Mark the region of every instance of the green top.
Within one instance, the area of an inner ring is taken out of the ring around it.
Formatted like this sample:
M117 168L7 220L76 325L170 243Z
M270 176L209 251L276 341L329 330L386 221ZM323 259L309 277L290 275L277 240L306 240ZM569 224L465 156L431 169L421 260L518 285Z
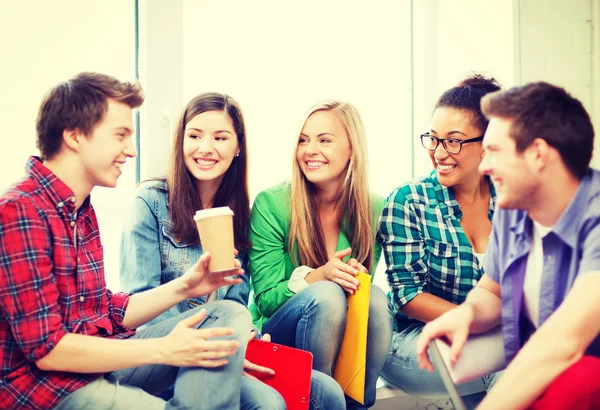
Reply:
M249 269L254 295L254 299L250 307L254 323L259 329L294 293L288 289L287 285L294 269L298 267L292 260L287 247L289 231L290 201L291 192L289 182L283 182L258 194L254 202L251 213L249 238L252 244L249 254ZM373 227L376 232L378 220L384 205L384 198L376 194L372 194ZM336 251L345 249L350 246L350 242L344 233L340 230ZM373 266L372 271L376 267L381 255L381 246L376 242L374 251Z

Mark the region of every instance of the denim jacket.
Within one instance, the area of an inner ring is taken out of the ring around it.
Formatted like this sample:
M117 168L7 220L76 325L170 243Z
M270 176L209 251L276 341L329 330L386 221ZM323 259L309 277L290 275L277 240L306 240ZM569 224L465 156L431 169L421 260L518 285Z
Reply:
M120 255L120 282L122 290L133 293L145 291L166 283L182 275L196 262L203 252L201 245L181 242L171 233L172 223L169 217L166 184L162 181L149 181L143 183L137 188L133 205L129 214L125 221L121 238ZM217 291L217 298L233 300L247 306L250 287L248 273L241 276L243 282L237 285L220 287ZM154 324L177 315L206 302L207 295L178 303L147 324ZM243 268L247 273L247 253L241 253L237 257Z

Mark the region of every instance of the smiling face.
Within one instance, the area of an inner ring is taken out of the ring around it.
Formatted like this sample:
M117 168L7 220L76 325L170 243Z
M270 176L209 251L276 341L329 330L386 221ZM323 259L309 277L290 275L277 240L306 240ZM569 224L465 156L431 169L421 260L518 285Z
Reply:
M344 180L352 152L347 132L341 121L330 111L317 111L310 115L303 126L299 139L296 155L299 167L307 180L321 188L325 188L329 186L341 186Z
M496 205L504 209L527 209L535 200L539 187L539 179L536 175L535 168L535 161L532 157L532 147L527 148L521 153L517 152L515 140L510 136L511 120L494 117L490 120L483 143L486 150L486 154L479 168L482 173L491 177L497 192Z
M451 154L445 151L440 141L435 151L427 151L435 170L439 181L443 185L449 187L460 185L470 186L478 183L481 177L478 167L483 155L483 148L480 142L467 143L462 145L461 151L457 154ZM436 109L433 115L430 134L439 139L449 139L466 140L481 136L482 131L473 125L467 112L453 108L441 107Z
M235 157L239 153L238 140L231 118L223 111L206 111L195 116L185 125L183 145L184 162L188 171L192 174L199 184L206 182L220 183Z
M121 168L128 158L137 156L137 152L134 146L132 138L133 131L132 110L129 105L108 99L108 108L103 118L95 127L90 134L79 139L79 150L87 184L91 187L97 186L108 187L116 187L118 179L122 172Z

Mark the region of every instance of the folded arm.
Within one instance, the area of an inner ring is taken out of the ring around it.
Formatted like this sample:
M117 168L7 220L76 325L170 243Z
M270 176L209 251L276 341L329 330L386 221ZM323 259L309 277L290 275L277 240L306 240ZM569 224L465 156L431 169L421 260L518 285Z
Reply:
M378 232L386 263L386 273L391 290L393 301L405 315L427 323L457 306L452 303L429 293L424 290L427 285L428 259L425 250L425 245L418 216L413 204L408 201L403 191L399 189L390 196L383 209Z

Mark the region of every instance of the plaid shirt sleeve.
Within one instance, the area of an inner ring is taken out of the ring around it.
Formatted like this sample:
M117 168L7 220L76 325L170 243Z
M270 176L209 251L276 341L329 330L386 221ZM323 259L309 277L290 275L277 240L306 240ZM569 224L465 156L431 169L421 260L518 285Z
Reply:
M423 293L423 289L426 285L426 279L427 265L424 260L425 256L424 244L420 227L419 218L412 204L403 189L398 188L390 195L383 209L378 232L380 239L386 263L386 271L391 291L393 303L399 308L405 305L419 294Z
M18 346L29 361L37 361L49 353L66 333L63 323L61 311L58 302L58 291L54 277L51 254L52 250L46 226L37 213L34 207L22 202L13 201L4 205L0 214L0 306L9 323Z
M119 333L124 332L128 332L130 329L126 327L123 323L124 318L131 294L124 292L118 292L114 293L107 288L107 293L109 309L109 315L111 320L115 326Z

